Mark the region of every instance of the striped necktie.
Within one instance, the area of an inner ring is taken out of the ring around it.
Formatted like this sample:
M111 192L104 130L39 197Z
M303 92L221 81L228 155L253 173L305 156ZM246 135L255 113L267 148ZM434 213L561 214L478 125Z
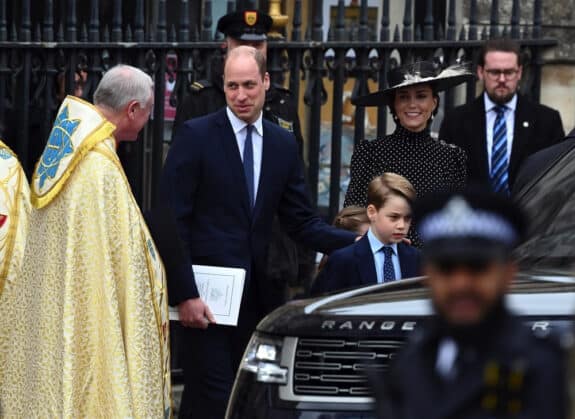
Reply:
M394 281L396 279L395 275L395 271L392 260L393 248L389 246L385 246L380 250L384 253L383 276L383 283Z
M253 125L247 125L246 130L246 134L244 146L243 159L243 164L246 181L247 188L249 197L250 207L253 208L255 200L254 173L253 148L252 139L252 135Z
M492 188L497 193L509 194L508 175L507 139L506 120L505 116L506 106L495 106L494 110L497 114L493 128L493 139L491 159L491 168L490 177Z

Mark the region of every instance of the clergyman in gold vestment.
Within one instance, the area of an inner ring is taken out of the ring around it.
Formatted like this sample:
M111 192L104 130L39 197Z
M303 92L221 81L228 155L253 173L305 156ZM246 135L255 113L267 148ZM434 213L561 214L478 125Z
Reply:
M153 82L149 76L134 67L121 65L110 69L103 77L94 95L95 106L74 97L66 98L60 108L46 147L35 170L31 183L32 210L22 272L17 295L19 305L12 305L11 324L8 348L2 369L0 393L1 415L12 418L162 418L171 416L167 299L163 265L130 188L115 151L118 142L134 140L148 120L153 104Z
M30 211L30 193L26 176L16 156L4 143L0 140L0 383L3 363L3 357L6 353L9 343L7 337L12 323L10 318L4 314L11 304L18 304L18 300L14 296L14 291L17 286L24 254L28 227L28 219ZM0 418L3 412L0 405Z
M0 139L0 297L4 290L20 276L20 271L28 228L28 219L30 211L30 191L26 176L15 154Z

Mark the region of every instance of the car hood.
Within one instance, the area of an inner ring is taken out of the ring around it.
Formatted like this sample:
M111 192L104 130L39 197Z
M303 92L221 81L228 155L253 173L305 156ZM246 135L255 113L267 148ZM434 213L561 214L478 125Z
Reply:
M265 318L257 327L260 332L288 336L347 335L360 336L396 334L413 330L416 325L433 314L433 309L421 277L392 283L369 286L333 294L318 298L293 301L279 308ZM520 274L507 298L507 304L512 312L535 322L570 321L575 311L575 279L567 275L548 275L540 274Z

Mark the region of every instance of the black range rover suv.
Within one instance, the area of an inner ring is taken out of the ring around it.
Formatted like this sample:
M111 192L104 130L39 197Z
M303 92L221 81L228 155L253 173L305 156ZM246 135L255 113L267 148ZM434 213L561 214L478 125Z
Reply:
M373 401L366 376L373 372L378 373L386 369L411 332L431 313L431 307L421 277L351 290L316 299L295 301L277 309L259 324L247 348L235 382L227 413L227 419L275 418L326 419L373 419ZM575 318L575 146L543 170L515 196L534 220L528 240L516 252L522 269L507 300L511 309L523 317L526 325L535 333L570 334Z
M372 401L366 373L384 370L408 336L432 311L426 292L419 278L361 288L313 300L304 300L288 304L278 309L260 323L249 344L236 379L227 414L227 418L274 418L331 419L372 418ZM508 299L511 309L524 317L526 325L536 333L562 333L572 328L575 309L575 281L570 277L558 275L536 275L520 274Z

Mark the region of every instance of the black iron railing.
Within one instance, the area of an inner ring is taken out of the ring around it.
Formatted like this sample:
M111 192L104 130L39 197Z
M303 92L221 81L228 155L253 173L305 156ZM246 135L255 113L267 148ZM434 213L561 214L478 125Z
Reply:
M177 3L177 19L170 21L167 16L168 2L164 0L92 0L88 2L76 0L12 1L0 0L0 120L3 126L3 136L19 155L28 173L43 148L59 103L66 93L76 93L90 101L103 72L115 63L123 62L138 66L155 78L155 106L153 116L140 141L123 147L121 156L136 197L143 207L149 206L155 197L170 129L165 103L174 106L187 94L193 81L206 78L210 74L212 62L221 56L220 41L214 40L213 31L212 1L203 0L203 16L195 20L191 19L192 2L187 0L170 0L170 7ZM343 124L343 96L345 83L353 80L353 96L368 93L371 79L384 86L389 67L417 58L438 60L446 65L458 61L475 61L483 39L499 36L509 36L520 41L527 57L522 90L538 101L541 85L542 50L556 44L554 40L541 38L541 0L534 0L532 20L520 21L520 0L514 0L511 18L508 22L500 22L498 0L493 0L489 24L481 25L477 15L477 0L469 0L469 13L464 24L456 19L456 0L443 0L446 5L446 22L433 20L433 0L425 0L426 13L423 22L413 22L413 1L404 0L405 10L401 25L391 21L389 0L381 1L381 19L375 32L368 19L368 0L359 1L358 20L346 25L347 2L338 1L335 22L323 22L325 1L294 0L294 10L285 11L291 18L291 31L284 38L269 40L269 72L275 82L287 83L296 101L305 103L305 112L299 116L305 129L308 176L313 199L317 202L320 171L329 170L329 215L334 215L340 206ZM329 167L320 164L323 107L330 96L332 100L329 119L331 153ZM352 136L355 143L365 138L365 108L356 108ZM386 133L387 109L381 108L378 112L377 136ZM447 92L442 105L448 109L455 104L454 92ZM468 83L464 97L470 101L475 95L475 83ZM166 84L175 80L173 92L166 96ZM308 22L301 22L305 6L311 17ZM226 1L227 11L234 9L237 2ZM255 6L254 2L241 1L241 6ZM105 16L101 7L104 2L108 5ZM57 15L56 10L65 11L65 16ZM306 86L301 96L299 86ZM324 37L324 26L330 29Z

